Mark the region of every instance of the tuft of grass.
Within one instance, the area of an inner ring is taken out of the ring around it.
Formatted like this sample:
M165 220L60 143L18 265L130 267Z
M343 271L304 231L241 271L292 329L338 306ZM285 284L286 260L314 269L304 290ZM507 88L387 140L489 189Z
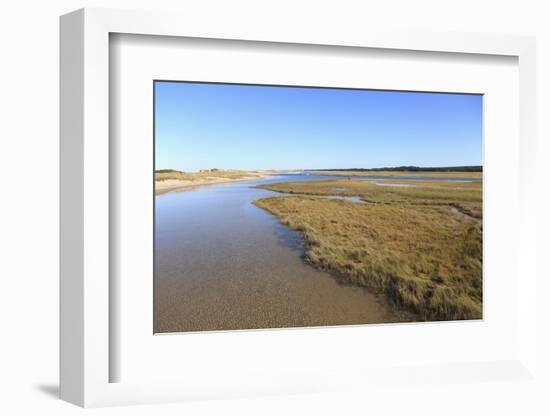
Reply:
M295 195L271 197L257 200L253 203L277 216L283 224L302 233L306 246L306 258L312 265L343 277L351 282L385 294L391 303L415 313L422 320L480 319L482 315L482 224L453 212L452 207L469 216L481 218L481 183L477 186L456 184L411 188L383 187L361 180L332 180L269 184L261 187ZM363 199L375 203L359 204L344 200L316 198L315 195L359 196Z

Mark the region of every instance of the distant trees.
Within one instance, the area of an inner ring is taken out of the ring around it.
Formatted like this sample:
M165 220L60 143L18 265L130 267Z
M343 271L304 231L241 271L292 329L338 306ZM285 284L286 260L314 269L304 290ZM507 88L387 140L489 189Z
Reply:
M352 171L361 172L374 171L372 172L381 171L391 171L414 172L482 172L482 166L463 166L441 167L429 167L407 166L401 166L397 167L369 168L370 169L362 168L331 169L308 169L311 171Z
M180 171L172 169L162 169L158 170L155 170L155 173L180 173Z
M160 170L155 170L155 173L183 173L183 172L178 170L172 169L158 169ZM198 172L208 173L209 172L220 172L221 170L217 168L214 168L210 169L202 169Z

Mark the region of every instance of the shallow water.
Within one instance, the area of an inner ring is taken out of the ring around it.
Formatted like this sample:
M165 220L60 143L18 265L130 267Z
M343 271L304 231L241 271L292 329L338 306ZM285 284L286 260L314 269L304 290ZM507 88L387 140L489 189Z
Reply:
M416 187L419 186L414 184L398 183L388 183L378 182L374 182L375 185L380 186L399 187Z
M326 179L331 177L296 175L282 175L266 179L209 186L187 191L170 193L157 196L155 210L155 332L168 332L333 325L390 322L398 321L398 317L381 299L362 288L345 284L332 275L318 270L304 262L302 241L299 233L290 230L269 213L251 204L253 200L272 195L281 195L266 190L253 188L256 184L283 181Z
M360 204L364 204L368 203L360 198L361 197L355 196L348 196L332 195L329 195L325 196L317 196L315 197L330 199L336 199L348 201ZM311 198L311 195L307 195L310 196Z

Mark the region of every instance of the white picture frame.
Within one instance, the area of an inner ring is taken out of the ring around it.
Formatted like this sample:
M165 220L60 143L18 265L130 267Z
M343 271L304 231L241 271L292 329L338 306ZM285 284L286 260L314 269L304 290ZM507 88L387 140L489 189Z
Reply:
M260 379L236 379L234 374L220 374L216 379L195 377L180 381L134 382L110 382L109 367L116 358L110 349L110 280L109 238L110 216L110 189L109 123L109 35L113 33L337 46L471 54L516 56L519 63L519 156L520 214L519 218L518 269L523 271L517 294L518 345L516 355L507 360L475 362L459 365L444 362L438 367L420 365L417 375L421 379L434 378L434 372L442 372L448 377L477 382L476 371L519 380L536 375L535 230L533 178L535 166L535 43L533 38L502 35L382 31L373 28L359 32L332 32L324 28L305 32L298 27L281 27L265 21L228 22L221 19L207 25L193 20L192 16L102 9L83 9L61 17L61 319L61 398L81 406L98 406L190 400L195 398L238 397L265 394L320 392L347 388L340 380L344 374L355 382L367 384L404 376L395 369L383 368L366 372L336 369L332 377L321 380L314 374L297 375L285 370L279 376Z

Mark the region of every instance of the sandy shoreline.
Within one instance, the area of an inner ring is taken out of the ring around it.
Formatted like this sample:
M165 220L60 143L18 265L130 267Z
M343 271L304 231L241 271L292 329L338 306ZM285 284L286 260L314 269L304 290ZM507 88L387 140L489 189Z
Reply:
M170 179L159 181L155 181L155 195L159 195L170 192L174 192L188 190L198 187L226 183L237 182L264 178L268 176L267 174L259 174L257 175L248 177L232 178L228 178L214 177L196 180L190 180Z

